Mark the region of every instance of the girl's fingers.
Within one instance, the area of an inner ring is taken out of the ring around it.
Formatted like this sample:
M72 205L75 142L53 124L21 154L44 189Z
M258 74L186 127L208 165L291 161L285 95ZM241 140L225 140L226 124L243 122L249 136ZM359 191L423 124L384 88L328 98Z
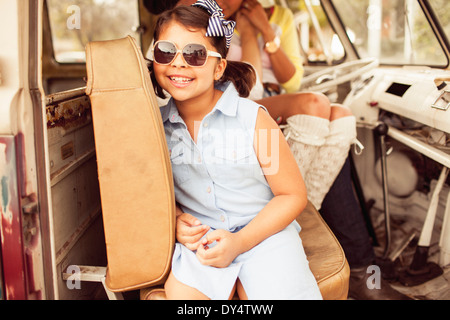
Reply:
M205 225L201 225L203 226L185 228L183 228L187 230L177 230L177 238L179 242L183 244L191 250L195 250L202 240L202 237L209 231L209 227Z
M201 223L198 219L191 215L187 213L183 213L177 217L177 223L182 223L189 226L197 226L201 225Z
M196 255L199 260L201 264L211 266L217 267L217 262L220 257L220 254L219 257L216 251L216 247L210 248L206 245L201 244L197 249Z
M209 227L205 225L201 225L199 226L194 227L184 226L181 230L181 227L179 231L186 237L203 237L209 229Z

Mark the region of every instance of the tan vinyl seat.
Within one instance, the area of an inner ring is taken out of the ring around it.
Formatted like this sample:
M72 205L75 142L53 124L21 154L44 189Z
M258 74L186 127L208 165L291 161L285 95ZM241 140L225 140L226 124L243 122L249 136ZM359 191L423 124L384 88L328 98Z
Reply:
M101 194L108 263L105 285L106 289L115 292L122 292L141 289L141 298L146 300L165 299L164 290L161 288L170 270L170 262L175 241L175 201L173 191L171 167L159 110L145 61L139 48L133 38L128 37L123 39L90 43L87 47L87 61L88 83L86 91L91 100ZM298 217L302 230L300 234L312 271L315 276L324 299L331 300L347 298L349 276L350 271L343 251L336 238L310 202L307 207Z
M310 268L315 277L324 300L347 300L349 277L350 270L343 251L336 238L312 204L308 203L307 207L299 216L297 220L302 227L300 234L307 257L310 265ZM165 293L163 287L158 287L141 290L140 294L141 300L166 300Z
M86 63L88 79L86 93L90 97L96 149L98 172L108 265L105 284L108 290L115 292L133 290L152 285L163 283L170 268L174 245L175 215L175 202L171 166L161 116L144 58L134 39L129 37L123 39L89 43L86 48Z

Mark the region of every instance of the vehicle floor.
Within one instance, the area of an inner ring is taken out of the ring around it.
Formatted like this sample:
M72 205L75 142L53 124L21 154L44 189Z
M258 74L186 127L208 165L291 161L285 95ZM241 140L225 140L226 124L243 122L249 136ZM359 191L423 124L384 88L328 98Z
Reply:
M388 257L392 254L391 259L381 259L381 269L383 273L387 274L387 279L395 289L415 299L424 300L450 300L450 264L442 267L442 274L418 285L405 285L405 281L401 281L403 275L407 274L407 270L413 259L420 234L423 225L411 219L405 219L400 216L391 215L390 223L391 235L391 239L388 253ZM374 246L377 257L384 257L386 238L386 229L384 221L384 212L373 208L370 213L379 246ZM433 233L427 261L429 263L439 264L439 239L440 231L438 227Z

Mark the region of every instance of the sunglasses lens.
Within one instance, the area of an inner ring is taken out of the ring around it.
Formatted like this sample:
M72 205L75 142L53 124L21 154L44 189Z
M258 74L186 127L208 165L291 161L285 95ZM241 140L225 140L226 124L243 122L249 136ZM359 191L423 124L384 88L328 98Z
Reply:
M162 64L167 64L171 63L175 56L177 51L176 47L172 43L168 42L158 42L155 47L154 50L154 59L157 63Z
M203 66L206 62L208 54L206 47L200 44L189 44L184 47L182 53L184 59L188 65L195 67ZM160 41L155 45L154 50L154 59L157 63L166 65L172 63L177 53L177 48L173 43L164 41Z
M187 63L192 66L202 66L206 63L207 55L208 55L207 50L203 45L197 44L188 44L183 50L183 56L186 62Z

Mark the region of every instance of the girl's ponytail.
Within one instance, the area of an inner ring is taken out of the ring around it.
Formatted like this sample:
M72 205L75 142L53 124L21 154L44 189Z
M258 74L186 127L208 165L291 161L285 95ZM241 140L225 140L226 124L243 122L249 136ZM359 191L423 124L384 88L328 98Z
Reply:
M240 96L245 98L249 96L251 90L256 82L256 73L253 67L249 64L244 62L232 61L227 61L227 66L225 71L222 77L218 82L224 82L231 81L234 85Z

